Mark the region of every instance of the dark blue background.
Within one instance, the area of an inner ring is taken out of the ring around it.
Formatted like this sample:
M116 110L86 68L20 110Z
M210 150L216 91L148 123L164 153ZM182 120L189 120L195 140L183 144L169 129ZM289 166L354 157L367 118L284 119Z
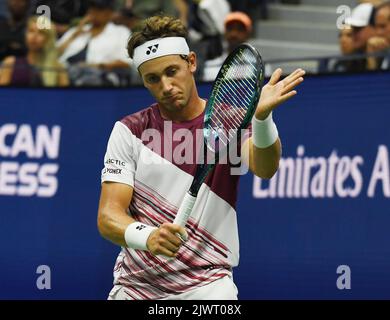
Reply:
M353 75L308 77L299 89L298 96L281 106L274 114L283 141L283 157L295 157L298 144L305 146L305 155L313 157L327 157L336 149L339 156L362 156L365 162L361 168L364 183L362 192L358 198L254 199L252 195L253 177L250 173L243 177L240 183L238 210L240 235L241 259L234 275L241 299L390 298L390 202L377 187L375 198L368 198L366 192L379 144L389 147L390 129L390 74ZM38 162L59 162L60 168L58 174L59 188L53 199L0 196L0 299L105 299L112 283L112 269L119 248L99 237L96 220L100 186L100 175L108 137L115 121L148 105L153 101L145 89L137 88L123 90L97 89L39 89L1 88L0 93L0 125L7 123L38 125L60 125L62 129L59 160ZM37 277L36 268L40 265L49 265L52 273L52 290L38 290L35 285ZM345 263L352 271L352 290L338 290L336 268ZM211 86L199 85L200 93L206 97ZM0 161L28 161L22 157L14 159L0 157Z

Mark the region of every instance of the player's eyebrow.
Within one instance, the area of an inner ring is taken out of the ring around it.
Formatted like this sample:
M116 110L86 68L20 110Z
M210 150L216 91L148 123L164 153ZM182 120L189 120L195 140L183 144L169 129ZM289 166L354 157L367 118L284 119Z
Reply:
M178 68L181 66L178 64L172 64L170 65L169 65L165 68L164 69L161 73L151 72L144 75L144 77L153 76L163 74L168 70L172 68Z

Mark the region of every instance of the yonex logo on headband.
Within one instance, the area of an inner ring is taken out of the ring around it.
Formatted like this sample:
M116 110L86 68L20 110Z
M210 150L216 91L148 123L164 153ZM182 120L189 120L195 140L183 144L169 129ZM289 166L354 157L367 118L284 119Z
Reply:
M139 46L134 49L134 53L133 60L134 64L137 69L143 63L149 60L169 55L188 55L190 51L187 43L184 37L165 37L151 40Z
M147 51L146 52L147 55L150 55L152 53L156 53L159 46L159 44L154 44L156 45L149 46Z

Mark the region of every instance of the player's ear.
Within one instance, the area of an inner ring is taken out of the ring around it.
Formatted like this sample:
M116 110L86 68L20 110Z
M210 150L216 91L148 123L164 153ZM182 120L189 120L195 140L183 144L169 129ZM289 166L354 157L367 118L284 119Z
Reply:
M197 60L196 53L192 51L188 54L188 60L190 71L191 73L195 73L195 72L197 68Z

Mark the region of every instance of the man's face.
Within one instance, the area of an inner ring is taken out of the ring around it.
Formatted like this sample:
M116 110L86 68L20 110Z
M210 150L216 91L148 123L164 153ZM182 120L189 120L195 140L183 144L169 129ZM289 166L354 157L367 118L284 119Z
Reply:
M354 52L353 33L351 28L346 28L342 30L341 30L339 35L339 39L340 49L341 50L342 54L346 55L351 54Z
M225 28L225 38L228 44L229 48L230 52L231 51L239 45L248 40L250 35L248 31L244 25L240 22L236 21L231 21L233 22L228 23Z
M195 54L191 52L188 56L188 62L178 55L170 55L150 60L144 63L139 67L139 71L145 86L163 109L170 113L174 113L180 111L186 107L193 92L195 84L193 75L196 70L196 58Z
M90 22L93 26L98 27L106 25L111 19L113 15L113 12L110 8L104 9L92 7L90 8L89 8L87 13L89 17Z
M369 38L375 35L375 30L370 24L369 26L363 27L353 27L353 36L354 46L355 50L365 50L367 42Z
M388 7L384 7L377 12L375 18L375 23L376 33L378 36L386 38L390 44L390 8Z

